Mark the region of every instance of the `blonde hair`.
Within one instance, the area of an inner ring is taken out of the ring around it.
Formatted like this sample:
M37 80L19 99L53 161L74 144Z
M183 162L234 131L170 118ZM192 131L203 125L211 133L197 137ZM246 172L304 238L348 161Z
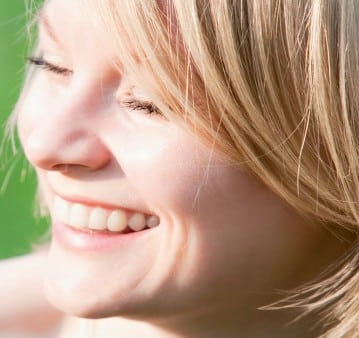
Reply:
M90 2L101 15L109 33L116 41L122 64L149 94L166 117L181 123L236 163L245 165L269 187L303 215L325 226L339 237L344 229L353 234L347 254L337 265L316 283L304 287L276 307L301 307L305 312L322 311L327 331L322 337L332 338L357 336L359 319L359 212L358 207L359 185L359 56L359 1L353 0L144 0L100 0Z
M327 328L326 337L353 337L358 335L359 311L359 212L358 208L359 178L359 0L309 0L305 1L289 0L166 0L126 1L103 0L96 3L110 34L116 39L122 63L136 80L153 96L155 102L168 118L183 121L197 134L235 162L248 166L263 182L303 215L322 224L340 237L343 229L353 233L351 246L339 267L323 280L301 290L303 298L289 298L290 306L301 306L307 311L324 309Z

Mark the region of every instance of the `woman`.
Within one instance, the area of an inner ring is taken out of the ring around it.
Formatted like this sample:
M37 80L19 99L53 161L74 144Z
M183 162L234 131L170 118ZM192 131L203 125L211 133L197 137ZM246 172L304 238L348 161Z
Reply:
M111 337L352 337L358 336L358 188L358 113L359 3L354 1L165 1L91 1L49 0L39 13L39 41L37 53L29 59L35 69L31 72L17 109L16 122L25 154L38 173L40 188L52 220L52 239L45 275L45 291L52 304L69 316L60 337L90 336Z

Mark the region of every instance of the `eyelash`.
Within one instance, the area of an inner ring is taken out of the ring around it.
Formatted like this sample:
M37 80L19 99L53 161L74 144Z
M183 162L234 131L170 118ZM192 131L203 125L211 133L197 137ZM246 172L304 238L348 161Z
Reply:
M129 100L121 101L121 105L132 110L142 110L146 112L146 114L151 115L162 115L162 113L157 106L156 106L151 102L146 100L144 101L139 100L135 99L127 99Z
M149 115L162 115L162 112L152 102L145 100L143 101L135 99L129 99L121 102L121 104L125 107L130 109L140 111L138 110L145 111ZM37 67L42 68L45 70L56 74L65 76L70 75L74 72L64 67L58 66L52 63L47 61L42 57L36 57L32 56L28 58L28 62L33 65Z
M66 68L59 66L47 61L42 57L34 57L32 56L28 58L28 62L33 65L37 67L39 67L56 74L65 76L70 75L74 72Z

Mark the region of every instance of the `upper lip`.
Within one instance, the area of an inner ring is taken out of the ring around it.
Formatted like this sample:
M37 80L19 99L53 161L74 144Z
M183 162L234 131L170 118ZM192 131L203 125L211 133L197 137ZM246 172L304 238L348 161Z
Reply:
M108 209L120 209L131 212L137 212L151 215L154 214L141 197L136 193L129 191L130 187L121 185L117 187L112 186L111 189L107 190L102 189L99 191L93 187L87 185L69 184L66 182L61 183L62 181L53 183L49 177L44 177L44 181L45 185L49 190L52 196L56 195L63 199L73 203L78 203L94 207L96 206Z
M96 207L100 207L106 209L112 210L119 209L124 210L130 212L138 212L146 214L152 214L151 212L141 209L140 211L139 209L121 205L96 200L91 198L78 195L65 195L60 193L56 191L54 191L54 195L58 196L62 199L73 203L77 203L89 206Z
M66 196L58 193L54 193L63 199L73 203L77 203L95 207L96 206L101 207L107 209L129 209L118 205L97 201L86 197L76 196L74 195L70 196Z

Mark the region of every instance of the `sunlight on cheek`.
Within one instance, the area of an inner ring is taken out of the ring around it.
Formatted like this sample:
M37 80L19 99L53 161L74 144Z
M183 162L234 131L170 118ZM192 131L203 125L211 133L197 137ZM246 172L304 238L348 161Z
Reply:
M148 163L148 164L162 160L163 161L168 161L169 159L162 156L167 153L166 148L168 148L168 145L166 141L160 137L152 137L140 136L136 141L131 143L128 147L129 150L133 149L132 152L132 161L138 163Z

